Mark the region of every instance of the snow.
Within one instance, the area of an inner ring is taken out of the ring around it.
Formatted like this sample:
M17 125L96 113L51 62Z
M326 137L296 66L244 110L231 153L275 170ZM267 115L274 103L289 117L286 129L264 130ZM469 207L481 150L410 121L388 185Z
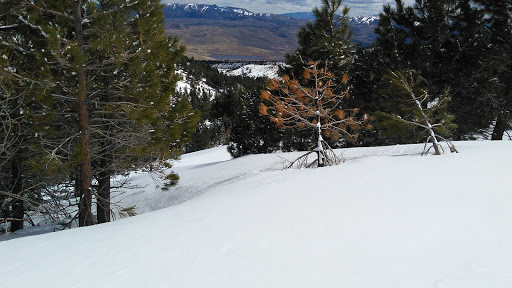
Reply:
M196 81L190 77L189 76L186 72L180 69L176 71L181 77L181 78L177 83L176 88L176 92L184 92L188 93L192 90L192 86L191 83L195 82L195 87L197 92L199 93L204 92L208 93L211 95L211 99L215 98L215 97L217 93L217 89L214 88L205 83L205 79L200 80L202 81Z
M253 78L262 77L266 77L272 79L278 77L278 72L280 64L248 64L241 67L231 71L227 70L220 70L228 75L233 76L245 76Z
M233 9L233 12L241 14L247 16L251 16L255 14L244 9L239 9L239 8L237 9Z
M195 4L187 4L184 9L185 10L197 10L197 5Z
M351 23L364 24L369 25L378 21L379 19L379 17L373 16L358 16L354 17L350 17L349 20Z
M0 287L154 287L354 287L403 288L407 287L498 288L512 287L512 216L509 171L512 148L512 141L455 142L460 154L420 157L424 145L404 145L340 150L347 161L339 166L307 170L282 170L282 161L276 154L254 155L231 159L223 146L186 155L172 168L181 175L180 184L166 193L150 185L143 189L128 191L124 201L128 204L137 202L140 215L107 224L0 242ZM151 183L150 177L144 174L136 174L135 182L142 184ZM291 160L302 153L296 152L278 154ZM172 202L174 196L183 198Z

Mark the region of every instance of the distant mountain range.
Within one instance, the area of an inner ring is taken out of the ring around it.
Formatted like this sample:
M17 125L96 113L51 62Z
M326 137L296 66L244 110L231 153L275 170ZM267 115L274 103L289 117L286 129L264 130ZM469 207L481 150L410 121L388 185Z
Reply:
M196 4L169 4L164 7L164 12L166 19L165 26L168 33L178 36L188 48L188 55L198 59L237 60L278 60L283 59L285 54L294 50L297 46L296 35L301 26L315 17L310 13L292 13L283 15L264 13L254 13L245 9L233 7L220 7L216 5ZM378 17L355 17L350 19L350 24L354 32L353 41L365 45L372 43L375 39L374 28L378 21Z

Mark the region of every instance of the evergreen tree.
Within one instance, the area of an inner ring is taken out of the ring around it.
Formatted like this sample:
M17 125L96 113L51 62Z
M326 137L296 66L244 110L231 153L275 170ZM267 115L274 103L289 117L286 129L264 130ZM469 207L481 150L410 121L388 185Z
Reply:
M383 56L383 49L377 46L365 47L360 46L355 53L355 60L350 73L352 76L350 80L351 86L351 97L345 101L352 107L356 107L360 108L361 113L372 115L377 111L382 110L385 104L379 90L381 85L382 79L387 68L388 64ZM357 141L351 144L355 146L373 146L388 145L400 143L399 138L381 133L381 129L373 129L361 131Z
M385 77L389 84L388 89L384 95L391 96L390 107L390 112L377 112L376 116L382 118L383 121L377 124L384 130L390 133L405 135L406 131L410 133L410 137L417 138L426 138L423 134L427 135L423 155L427 155L432 147L435 155L441 155L444 151L439 143L442 139L447 142L451 152L457 152L453 144L444 137L450 134L449 130L453 128L453 116L448 113L446 109L450 99L448 87L443 94L437 96L431 95L425 87L428 83L423 77L414 77L412 71L405 71L405 73L389 71ZM431 147L426 149L428 141L432 143Z
M376 30L378 37L375 46L388 69L397 70L410 69L415 71L429 80L429 92L434 95L442 95L446 85L451 87L452 100L449 109L454 116L457 124L456 137L463 138L488 126L491 119L486 108L486 100L481 96L486 86L480 84L488 81L484 79L482 72L482 64L486 53L485 29L482 25L484 16L470 1L437 1L417 0L413 6L405 7L402 1L396 0L396 8L385 7Z
M96 20L106 22L98 24L111 29L101 30L92 44L96 57L103 55L102 65L90 85L94 85L96 93L91 99L95 101L95 105L91 108L91 143L94 148L92 156L94 172L94 176L98 181L97 193L98 223L109 221L110 207L110 180L112 176L132 169L150 165L154 166L151 162L169 157L170 143L185 143L190 135L186 136L195 121L195 115L191 114L186 99L176 97L173 90L178 77L174 72L174 64L183 52L183 47L178 46L176 38L165 36L163 29L163 15L157 1L134 6L128 11L122 10ZM109 59L118 53L132 54L129 60L110 63ZM183 144L172 147L177 156ZM109 39L116 39L115 46L109 45ZM137 42L144 43L142 48L132 44ZM117 29L118 26L128 26L129 29ZM113 10L115 6L102 8ZM143 48L144 52L136 51ZM113 49L103 49L110 46Z
M318 68L318 63L310 62L311 67L304 72L302 84L296 79L284 76L282 80L276 79L271 80L267 89L262 91L261 97L265 102L261 104L260 109L261 114L269 117L271 121L281 128L286 129L301 129L308 128L313 131L316 142L314 149L291 163L288 167L292 167L296 165L300 168L307 167L320 167L340 164L341 160L332 150L323 137L338 141L341 135L345 140L350 141L357 139L358 131L365 127L372 128L366 124L370 120L368 115L364 115L359 119L355 116L359 110L357 108L347 109L342 106L342 99L348 97L348 89L339 94L336 93L338 87L348 81L348 75L344 75L339 84L334 81L334 75L328 71L326 63L324 68ZM307 164L308 155L313 152L317 152L317 161Z
M314 20L305 24L300 30L297 35L298 43L299 47L291 54L286 55L286 65L281 69L280 74L292 76L299 80L301 80L305 70L309 68L311 61L318 62L321 67L325 66L334 76L333 80L338 83L342 83L342 77L349 72L350 68L354 63L353 54L354 46L351 40L352 32L348 24L349 16L348 18L349 7L342 7L343 0L321 0L321 7L316 7L313 11L315 18ZM299 131L295 130L288 130L283 138L283 148L286 150L305 150L316 143L316 139L310 137L315 134L315 128L310 128L313 130L305 129ZM337 87L335 93L341 94L348 88L345 84ZM327 139L331 145L335 147L346 144Z
M298 43L299 46L294 53L286 55L286 64L292 67L284 70L282 74L293 75L296 77L302 77L303 71L308 67L310 61L318 62L322 66L328 64L328 69L334 73L336 77L340 77L347 72L353 61L352 53L353 47L351 40L352 32L349 27L348 20L349 7L342 7L340 16L338 13L342 4L342 0L321 0L322 6L313 10L315 20L307 23L300 30L297 35Z
M282 132L268 121L268 119L259 113L259 107L261 103L258 93L263 89L264 82L260 80L260 84L251 89L240 89L237 93L237 101L228 150L233 157L239 157L250 154L270 153L279 149L282 136Z
M23 19L38 16L28 11L21 11L13 13L15 5L12 1L5 1L0 7L0 124L1 128L0 147L0 218L8 219L11 224L9 229L13 232L23 228L25 210L29 205L35 209L37 205L37 197L40 193L42 180L37 173L30 170L26 162L31 159L37 157L38 151L34 149L41 133L47 133L40 128L47 128L54 114L45 107L51 103L46 87L51 84L48 65L43 61L48 54L44 48L46 41L44 32L36 26L27 24Z
M485 92L487 106L492 107L495 123L492 135L492 140L501 140L506 130L511 129L512 115L511 111L512 107L512 55L511 51L512 47L512 1L508 0L498 1L478 0L477 2L486 16L484 23L488 36L486 43L489 51L485 54L483 69L487 78L488 88Z
M77 194L80 198L78 218L80 227L92 224L92 181L95 176L100 183L96 194L99 204L99 222L109 221L109 179L112 175L158 160L179 155L194 126L195 116L191 113L186 99L174 98L174 88L177 78L174 73L174 64L183 52L183 47L178 46L176 38L164 36L162 6L157 0L129 1L120 0L90 1L2 1L2 7L10 7L7 14L18 23L5 23L4 26L21 25L27 29L26 35L39 32L42 44L39 51L23 51L42 61L51 73L53 84L44 87L51 97L51 109L55 115L53 133L40 136L43 140L39 147L48 152L52 163L62 163L69 169L77 172L68 174L75 183ZM177 180L174 175L168 180Z

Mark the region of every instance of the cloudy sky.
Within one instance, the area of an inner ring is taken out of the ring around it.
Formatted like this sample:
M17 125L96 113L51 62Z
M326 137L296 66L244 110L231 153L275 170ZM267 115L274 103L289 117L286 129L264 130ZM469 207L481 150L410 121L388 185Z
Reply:
M254 12L279 14L291 12L301 12L310 11L315 7L320 5L321 0L162 0L163 3L184 3L207 4L215 4L219 6L228 6L244 8ZM343 5L351 8L350 16L369 15L377 15L382 9L383 5L395 2L392 0L344 0ZM414 0L405 0L404 2L409 4L414 2Z

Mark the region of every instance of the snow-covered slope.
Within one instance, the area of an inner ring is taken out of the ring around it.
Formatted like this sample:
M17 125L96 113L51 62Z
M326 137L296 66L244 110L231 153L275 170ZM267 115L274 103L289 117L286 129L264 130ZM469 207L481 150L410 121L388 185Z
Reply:
M461 154L421 157L422 145L416 145L347 149L343 151L346 162L340 166L309 170L281 170L281 159L275 154L249 156L231 160L223 147L186 155L173 168L182 176L179 186L168 192L157 191L151 186L131 192L125 198L126 203L140 201L139 212L147 212L167 205L180 204L112 223L8 241L0 243L0 287L107 287L112 288L125 287L281 287L418 288L435 287L466 288L503 288L512 286L512 194L510 190L509 169L512 156L512 141L494 142L461 142L456 144ZM285 153L278 156L292 159L300 153ZM139 175L139 183L150 183L147 176Z
M190 93L193 87L199 93L207 93L211 95L211 99L215 97L218 91L214 88L206 84L206 79L202 79L198 80L191 77L184 71L179 68L176 72L180 75L181 79L177 82L176 87L176 92Z
M234 70L230 71L226 71L226 74L232 76L245 76L254 78L261 77L266 77L272 79L278 77L278 69L280 64L249 64Z
M276 18L281 21L287 20L291 17L286 16L266 13L255 13L242 8L204 4L183 4L171 3L164 6L164 14L169 17L180 17L203 18L220 18L233 20L239 18L245 18L268 19Z

